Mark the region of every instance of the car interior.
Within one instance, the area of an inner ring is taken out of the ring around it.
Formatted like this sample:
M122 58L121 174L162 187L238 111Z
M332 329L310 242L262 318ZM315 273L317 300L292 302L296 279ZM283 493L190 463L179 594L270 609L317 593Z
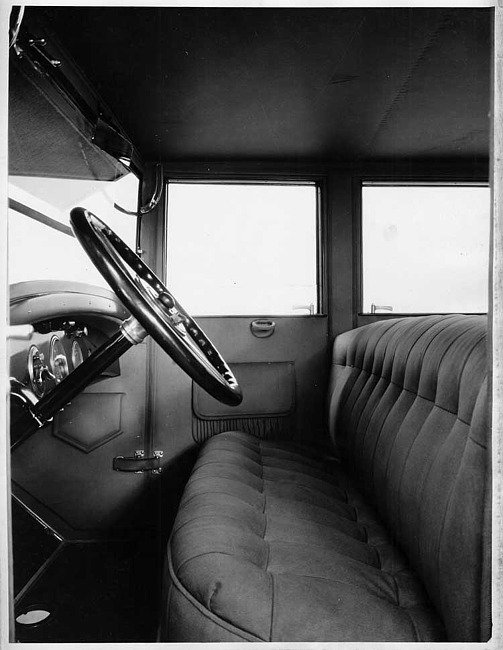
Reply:
M9 624L2 637L11 644L104 643L488 643L496 638L494 568L492 399L494 384L492 200L499 159L493 149L498 64L493 41L501 10L491 6L280 6L259 2L241 6L13 5L9 11L8 114L8 440Z

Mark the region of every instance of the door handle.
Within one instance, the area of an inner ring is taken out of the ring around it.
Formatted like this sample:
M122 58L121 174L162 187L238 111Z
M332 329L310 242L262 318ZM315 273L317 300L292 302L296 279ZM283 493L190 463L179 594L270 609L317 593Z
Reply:
M258 338L266 338L272 336L275 330L276 324L274 321L267 319L259 319L254 321L250 324L250 328L253 335Z

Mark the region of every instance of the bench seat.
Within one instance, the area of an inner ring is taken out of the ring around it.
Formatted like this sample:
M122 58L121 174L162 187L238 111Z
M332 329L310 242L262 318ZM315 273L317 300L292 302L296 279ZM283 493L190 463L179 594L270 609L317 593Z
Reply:
M335 341L330 392L330 427L333 445L328 453L280 441L266 441L238 431L216 435L203 446L182 499L168 548L160 639L180 642L243 641L406 641L485 640L489 633L487 526L487 436L485 324L484 318L456 316L390 320L348 332Z

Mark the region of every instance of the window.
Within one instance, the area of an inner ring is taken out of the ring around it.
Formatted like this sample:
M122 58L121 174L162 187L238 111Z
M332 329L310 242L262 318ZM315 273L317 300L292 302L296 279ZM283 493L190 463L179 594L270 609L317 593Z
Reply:
M490 191L488 187L472 185L389 185L367 184L362 187L362 259L363 313L448 313L453 312L478 313L487 311L488 295Z
M108 224L130 247L134 249L136 236L136 217L126 214L114 208L114 202L124 210L133 211L137 210L138 188L138 177L130 173L115 181L9 176L9 194L10 202L8 231L9 235L9 284L32 280L62 279L92 284L109 288L107 283L95 267L71 231L69 220L70 210L77 205L86 208Z
M238 184L170 183L168 194L168 287L189 312L199 315L271 315L316 313L318 308L317 291L317 190L316 184Z

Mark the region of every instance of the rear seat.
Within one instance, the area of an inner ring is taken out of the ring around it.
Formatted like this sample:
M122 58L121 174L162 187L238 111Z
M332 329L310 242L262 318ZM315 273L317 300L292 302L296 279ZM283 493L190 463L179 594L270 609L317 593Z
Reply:
M240 432L221 433L204 444L183 496L168 548L160 640L182 642L293 641L486 641L490 635L489 480L486 338L486 317L454 315L386 320L348 332L335 340L329 399L329 424L333 458L290 443L261 440Z

